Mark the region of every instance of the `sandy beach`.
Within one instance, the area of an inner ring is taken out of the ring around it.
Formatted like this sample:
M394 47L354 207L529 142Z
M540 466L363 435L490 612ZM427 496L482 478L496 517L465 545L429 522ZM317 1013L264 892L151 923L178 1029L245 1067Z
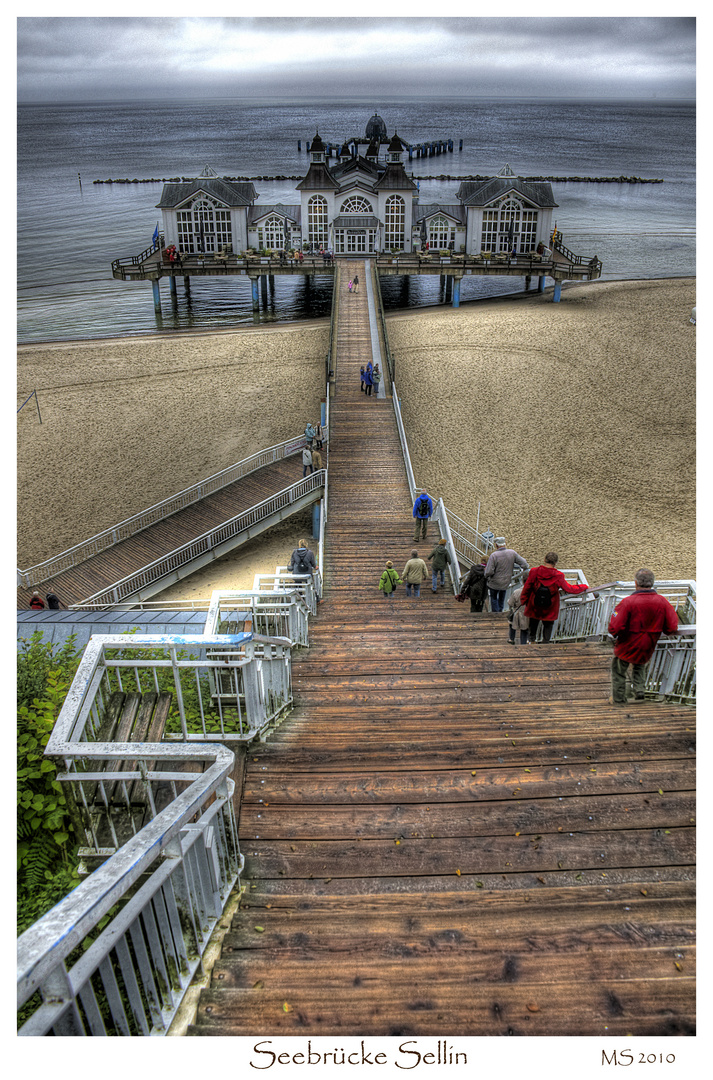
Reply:
M417 479L469 523L489 526L536 565L552 547L559 552L561 567L581 567L592 583L631 577L638 567L647 563L659 577L695 577L695 327L688 322L695 299L695 279L610 282L564 287L560 305L536 294L451 308L412 310L387 317L390 342L397 359L397 381ZM319 414L330 323L323 321L218 333L22 346L18 355L18 406L37 387L43 424L31 402L18 416L18 566L28 567L264 447L297 434ZM173 588L167 598L207 596L214 587L245 587L256 571L270 572L304 527L288 523L258 551L259 541Z

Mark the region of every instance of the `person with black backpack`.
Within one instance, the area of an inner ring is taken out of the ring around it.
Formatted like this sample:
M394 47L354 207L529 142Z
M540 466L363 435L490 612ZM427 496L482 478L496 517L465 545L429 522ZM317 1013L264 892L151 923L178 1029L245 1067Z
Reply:
M424 487L416 500L413 507L414 529L414 542L418 542L421 538L425 539L427 534L428 521L433 513L433 502Z
M293 550L289 566L289 571L295 575L303 575L316 573L317 569L315 558L313 552L307 547L307 543L303 538L298 543L298 548Z
M560 590L573 594L579 594L588 591L590 587L585 584L570 584L556 566L558 555L554 552L548 552L545 557L544 564L530 570L520 596L520 602L525 608L525 614L529 620L529 631L530 643L535 643L538 629L542 624L542 642L546 643L550 642L554 625L559 613L560 602L559 597Z

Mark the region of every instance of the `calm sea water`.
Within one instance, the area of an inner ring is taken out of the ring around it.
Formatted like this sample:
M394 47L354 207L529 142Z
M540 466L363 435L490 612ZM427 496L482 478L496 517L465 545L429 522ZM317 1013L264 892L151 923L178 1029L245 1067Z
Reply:
M284 104L232 101L20 106L18 112L18 330L20 342L77 339L175 330L227 328L237 324L312 317L329 314L332 278L317 275L310 288L304 280L276 278L267 308L254 315L248 279L192 279L190 299L179 286L177 307L172 308L165 286L162 319L156 322L150 284L114 281L110 267L112 259L137 254L151 243L162 184L94 185L94 179L196 177L207 164L225 176L303 175L309 165L305 146L317 127L326 142L362 133L375 108L406 142L453 138L454 152L406 164L416 179L430 175L496 174L506 162L522 175L637 176L663 178L666 183L651 185L562 183L553 185L558 208L554 214L566 244L577 253L603 260L603 278L651 278L695 274L695 109L692 103L606 103L459 99L454 101ZM386 279L383 287L386 308L442 302L438 278ZM521 279L463 278L461 301L522 290ZM296 181L255 181L261 202L297 201ZM421 180L422 202L455 202L458 180Z

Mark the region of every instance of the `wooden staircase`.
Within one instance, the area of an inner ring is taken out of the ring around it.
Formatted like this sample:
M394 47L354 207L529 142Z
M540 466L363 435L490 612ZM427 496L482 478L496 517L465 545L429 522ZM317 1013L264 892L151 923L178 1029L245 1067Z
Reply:
M363 328L366 292L348 296L342 279L338 357L332 424L325 598L312 627L310 650L294 657L293 680L297 707L270 742L248 753L239 827L247 888L199 1006L190 1035L688 1035L694 1032L694 710L652 703L622 709L608 706L610 652L599 644L509 646L504 615L470 613L448 590L422 585L420 599L406 599L402 585L389 601L376 588L387 557L400 573L413 547L413 521L390 401L370 401L360 392L358 372L369 347Z

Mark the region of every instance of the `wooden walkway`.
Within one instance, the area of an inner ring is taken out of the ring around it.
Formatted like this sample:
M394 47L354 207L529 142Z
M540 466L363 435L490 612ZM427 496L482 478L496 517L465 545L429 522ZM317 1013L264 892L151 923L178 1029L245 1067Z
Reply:
M446 590L422 586L421 599L383 599L376 586L387 557L401 573L413 545L410 504L390 401L368 400L359 390L358 370L367 353L365 277L359 267L360 293L347 296L342 269L335 396L333 400L325 599L312 626L311 647L294 660L295 709L268 744L248 752L239 828L247 888L198 1009L191 1035L688 1035L694 1032L694 710L652 703L617 710L608 705L610 652L597 645L508 646L504 615L472 615Z
M42 596L53 590L65 605L79 604L84 600L173 551L298 481L302 478L301 452L251 473L76 566L49 579L37 588ZM28 608L33 589L17 588L17 610Z

